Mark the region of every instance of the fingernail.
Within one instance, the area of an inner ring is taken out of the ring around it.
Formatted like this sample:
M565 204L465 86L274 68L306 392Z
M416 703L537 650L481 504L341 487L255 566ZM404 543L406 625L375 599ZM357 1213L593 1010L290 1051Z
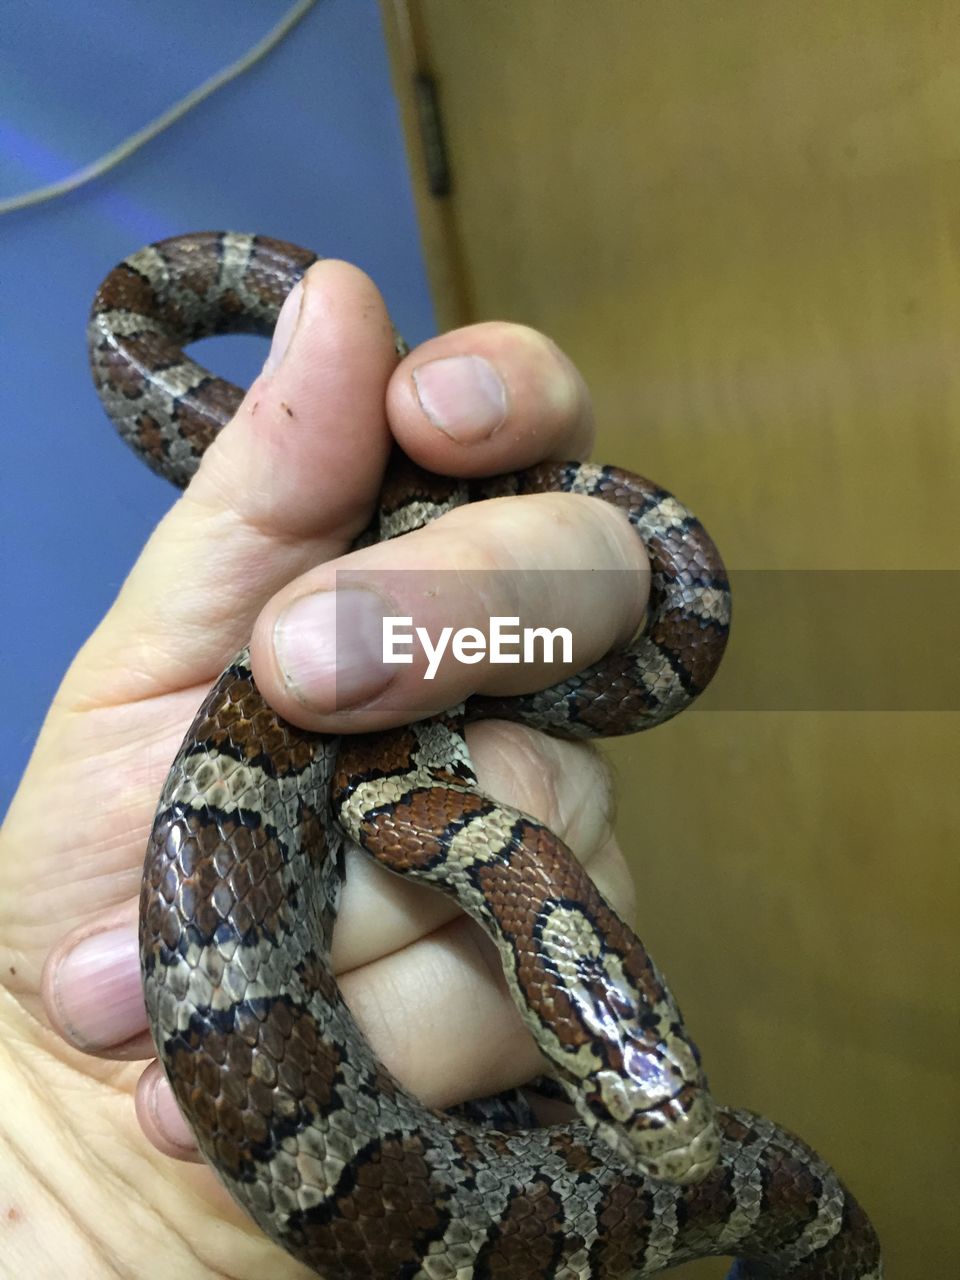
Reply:
M279 366L288 348L299 319L303 295L303 283L299 280L289 292L283 303L275 326L270 349L262 371L266 375L272 374Z
M274 626L274 643L277 660L289 688L302 701L320 712L332 712L348 708L368 700L386 687L395 674L383 664L383 618L392 611L380 595L366 589L351 587L320 592L296 599L281 615Z
M476 356L456 356L431 361L414 370L412 375L421 407L432 424L457 442L468 443L488 438L505 422L507 411L507 394L505 385L493 365L484 358Z
M141 982L138 939L135 928L115 928L96 933L80 941L60 962L53 980L53 994L65 1030L75 1044L84 1049L105 1049L121 1044L146 1029L147 1020Z

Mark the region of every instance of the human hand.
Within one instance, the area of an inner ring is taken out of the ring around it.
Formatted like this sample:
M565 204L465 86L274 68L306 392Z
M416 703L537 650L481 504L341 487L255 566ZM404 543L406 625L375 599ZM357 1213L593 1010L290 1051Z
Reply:
M343 264L325 261L309 272L298 323L285 358L256 380L236 417L207 455L197 478L157 530L109 614L66 675L5 825L0 853L0 976L18 1003L5 1002L11 1088L28 1094L20 1120L34 1114L31 1143L44 1168L51 1227L35 1244L59 1256L64 1204L76 1206L69 1227L91 1260L108 1257L120 1274L255 1275L268 1262L278 1276L303 1274L249 1226L205 1169L176 1166L142 1142L129 1100L135 1092L142 1129L161 1152L195 1159L195 1149L155 1063L140 1071L154 1052L146 1029L137 958L136 899L144 849L162 779L201 698L226 661L252 633L255 674L263 694L283 715L310 728L341 733L411 720L474 692L515 692L516 669L444 664L425 704L423 683L402 667L387 692L347 711L334 710L332 675L317 665L328 637L310 617L278 628L288 644L282 666L274 644L281 614L348 567L646 568L642 548L623 517L607 505L570 495L514 499L453 512L419 533L357 554L347 551L374 506L391 437L419 464L446 475L477 476L509 471L549 458L583 457L593 439L590 406L581 380L547 340L515 325L479 325L424 343L396 368L386 313L369 280ZM359 858L349 866L333 957L343 992L376 1052L400 1080L428 1103L441 1106L520 1083L538 1070L539 1058L516 1013L489 945L446 899L403 883ZM603 766L588 748L551 741L517 726L488 723L470 729L469 743L484 790L548 823L583 858L606 897L628 920L633 912L629 879L611 834L609 788ZM598 594L581 602L595 657L634 633L644 601L603 592L604 575L595 575ZM553 601L537 598L537 574L530 573L529 613L549 625ZM466 574L450 613L469 618L476 610ZM475 405L455 379L471 372L481 380ZM27 1160L22 1185L35 1190Z

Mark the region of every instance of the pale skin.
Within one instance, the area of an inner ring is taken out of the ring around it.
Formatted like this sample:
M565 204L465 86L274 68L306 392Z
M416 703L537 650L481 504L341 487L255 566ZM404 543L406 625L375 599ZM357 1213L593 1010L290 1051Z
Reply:
M136 897L146 838L163 777L199 702L227 659L253 634L254 676L275 709L305 727L341 734L411 721L478 691L501 694L553 683L558 670L460 665L448 657L429 686L405 666L381 693L360 681L354 706L337 711L316 613L284 611L332 585L335 570L549 567L646 570L644 552L622 516L598 501L567 495L511 499L451 513L421 532L356 553L348 546L371 516L391 438L428 470L462 478L502 473L544 460L587 457L594 427L587 390L569 360L546 338L516 325L485 323L429 340L397 364L383 301L368 278L347 264L327 260L310 269L301 295L287 303L279 346L187 490L154 533L114 605L64 677L0 837L0 1226L8 1275L55 1276L290 1278L309 1274L259 1235L202 1164L154 1058L140 995L136 951ZM538 1071L539 1053L519 1021L487 941L446 899L404 883L358 858L350 862L333 957L344 994L376 1052L405 1085L438 1107L519 1084ZM609 779L597 753L510 725L487 722L468 731L482 788L547 823L569 843L618 912L633 919L632 885L613 835ZM643 594L604 591L598 574L596 596L582 600L583 641L595 657L633 634L643 617ZM453 619L516 611L513 598L477 597L467 574L448 605ZM538 625L558 625L557 603L529 576L528 617ZM396 601L417 623L420 601Z

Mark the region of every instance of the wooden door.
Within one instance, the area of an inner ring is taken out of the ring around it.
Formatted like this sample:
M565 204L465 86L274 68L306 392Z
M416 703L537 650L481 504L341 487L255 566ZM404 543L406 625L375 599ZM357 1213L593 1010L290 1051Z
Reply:
M834 1162L877 1222L892 1276L948 1275L960 1256L960 1220L954 1211L958 1143L957 782L956 648L960 554L960 17L936 0L775 3L525 0L520 4L428 0L384 6L402 97L413 54L436 76L455 189L447 201L420 200L441 312L448 323L500 316L547 331L578 361L594 391L601 428L598 456L656 477L692 506L713 532L749 603L735 619L730 665L706 711L612 748L621 794L620 832L640 885L639 929L672 981L721 1099L768 1113L801 1134ZM807 703L787 693L778 709L776 673L805 660L815 685ZM858 570L847 581L864 623L833 627L844 607L834 570ZM845 688L866 671L865 704L899 709L842 710ZM937 640L918 663L916 636L945 615ZM725 1275L725 1264L712 1260L676 1272L693 1278ZM768 599L801 601L790 618L764 616ZM758 703L750 671L767 682Z

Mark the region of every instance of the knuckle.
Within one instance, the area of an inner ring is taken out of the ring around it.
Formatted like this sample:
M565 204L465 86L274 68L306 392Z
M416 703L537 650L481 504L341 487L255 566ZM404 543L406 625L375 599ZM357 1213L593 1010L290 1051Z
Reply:
M526 726L502 721L487 721L468 728L468 743L477 765L481 784L501 801L530 814L555 832L583 860L589 860L611 837L615 811L612 773L604 757L590 744L567 742L546 736Z

